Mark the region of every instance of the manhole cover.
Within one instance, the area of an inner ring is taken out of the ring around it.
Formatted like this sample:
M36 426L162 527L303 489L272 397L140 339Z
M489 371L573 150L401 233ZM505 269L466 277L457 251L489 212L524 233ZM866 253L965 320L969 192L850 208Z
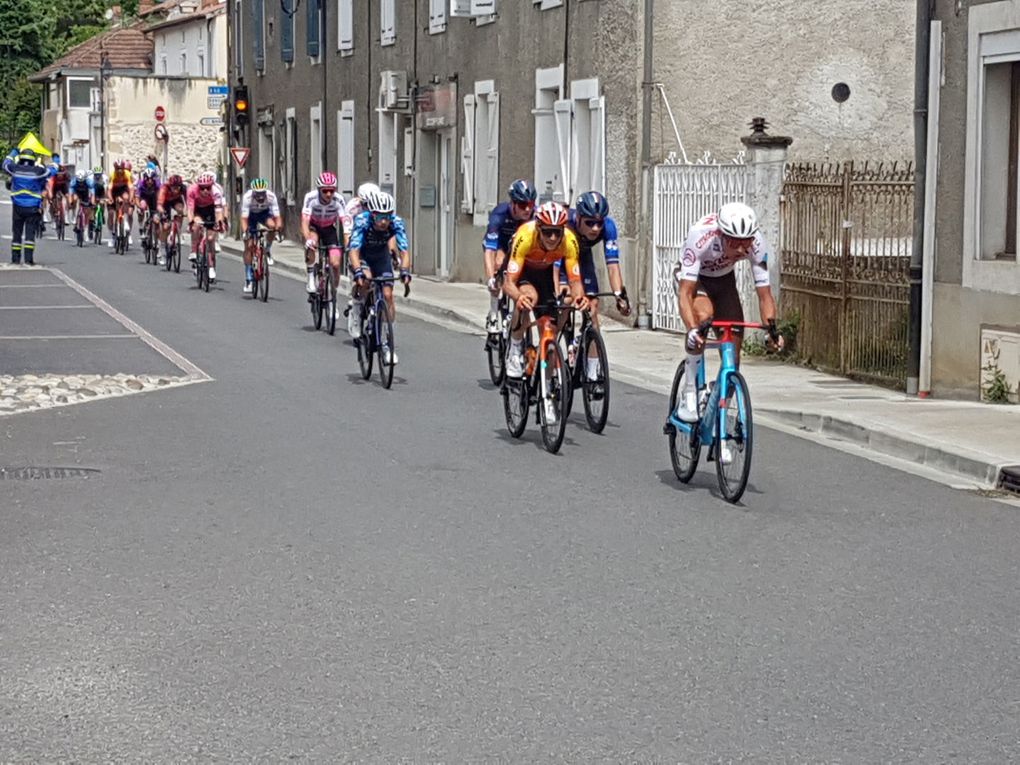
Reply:
M0 479L17 480L31 480L77 478L86 478L98 475L102 471L93 468L65 467L0 467Z

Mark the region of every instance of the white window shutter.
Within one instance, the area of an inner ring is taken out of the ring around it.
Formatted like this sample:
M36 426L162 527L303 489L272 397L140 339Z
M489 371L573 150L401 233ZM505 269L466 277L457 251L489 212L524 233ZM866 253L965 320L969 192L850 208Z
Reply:
M415 136L414 129L410 127L405 127L403 135L403 174L406 176L414 176L415 166Z
M464 213L474 213L474 139L475 117L475 95L466 95L464 99L464 121L461 148L462 188L463 195L461 208Z
M355 194L355 174L354 117L354 100L342 102L341 109L338 113L338 152L337 171L340 190L348 199Z
M472 0L450 0L450 17L471 17Z
M487 214L492 211L498 203L499 169L499 143L500 127L499 118L500 114L498 93L491 93L487 96L488 106L487 125L488 129L486 158L486 187L484 191L484 210Z
M605 96L590 99L591 129L591 152L590 163L591 189L605 194L605 167L606 163L605 140L606 119L605 108Z
M430 0L429 5L429 34L436 34L445 31L446 27L446 4L447 0Z
M380 45L390 45L395 44L396 37L395 30L395 0L381 0L381 28Z
M558 182L554 190L560 197L556 200L566 204L571 204L572 190L571 186L574 163L572 159L573 144L572 133L573 101L568 100L557 100L554 105L554 113L558 146L559 170Z
M350 51L354 49L353 0L339 0L338 9L338 49L341 51Z
M495 0L471 0L471 9L470 11L472 16L487 16L495 14Z

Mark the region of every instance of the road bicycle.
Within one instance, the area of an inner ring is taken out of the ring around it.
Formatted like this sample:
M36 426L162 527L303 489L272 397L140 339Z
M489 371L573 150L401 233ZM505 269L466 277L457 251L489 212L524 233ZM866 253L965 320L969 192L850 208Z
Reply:
M329 250L336 245L324 245L320 243L317 248L318 254L314 269L316 284L316 292L309 294L309 301L315 329L320 330L325 319L327 331L330 335L334 335L336 326L337 304L336 300L337 290L333 277L333 270L329 260Z
M567 408L568 416L572 409L575 390L581 390L587 424L592 433L601 433L607 424L610 398L610 382L607 352L601 333L592 320L590 311L580 311L582 318L578 328L576 319L577 311L571 311L561 329L559 341L568 365L569 379ZM596 361L596 374L589 379L587 372L589 359ZM587 298L617 297L614 292L588 294Z
M95 213L94 213L89 231L89 239L98 245L102 244L103 231L106 223L106 207L104 203L100 201L96 203Z
M272 230L262 224L258 224L252 255L252 300L261 299L262 303L268 301L270 272L266 250L266 234Z
M545 448L551 453L557 453L564 439L568 409L569 370L558 341L557 320L560 312L572 309L561 298L544 304L555 312L553 316L547 314L535 319L534 311L528 312L532 324L524 338L524 376L520 378L504 377L501 392L504 403L504 413L509 433L514 438L520 438L525 430L530 407L534 405L536 409L536 421L539 426ZM512 352L508 343L507 355Z
M214 221L203 220L200 224L205 230L198 244L198 250L196 254L195 269L196 278L199 289L209 292L210 288L210 279L209 268L215 261L215 255L213 235L219 225Z
M510 303L508 298L501 291L497 304L496 314L498 325L498 330L487 334L485 349L487 356L488 369L491 381L496 386L501 386L505 375L505 360L509 339Z
M158 265L159 255L159 228L154 215L147 209L142 214L143 217L141 223L142 239L141 243L145 256L145 263L153 265Z
M180 216L176 209L173 209L170 214L170 218L169 229L165 245L165 267L167 271L173 269L175 273L180 273L181 257L181 251Z
M710 327L716 330L717 340L705 344L705 348L716 347L720 348L721 362L715 381L705 386L705 360L699 365L696 382L699 420L694 423L683 422L676 415L677 404L682 393L686 371L686 359L680 362L675 373L669 400L669 414L663 429L668 438L671 462L677 478L684 483L689 482L696 471L702 446L708 446L707 460L715 462L718 483L724 498L732 503L738 502L746 488L750 470L754 439L752 408L748 386L737 367L734 328L766 329L775 340L775 325L730 321L707 321L698 328L704 335Z
M84 247L86 223L87 216L85 205L80 200L77 206L76 219L74 229L76 244L79 247Z
M370 286L367 294L361 301L355 301L353 306L345 311L345 315L351 310L361 310L361 336L354 341L358 356L359 365L363 379L368 380L372 374L373 364L373 356L378 355L380 379L385 388L391 388L396 357L393 324L383 292L382 286L395 280L393 276L369 278ZM404 283L404 298L410 294L410 284ZM390 350L388 362L382 350L386 346Z
M61 241L65 240L65 234L66 222L64 204L64 194L61 192L57 192L52 199L50 211L52 221L54 224L57 239Z
M115 254L123 255L127 253L130 231L125 209L126 203L118 201L117 205L114 230Z

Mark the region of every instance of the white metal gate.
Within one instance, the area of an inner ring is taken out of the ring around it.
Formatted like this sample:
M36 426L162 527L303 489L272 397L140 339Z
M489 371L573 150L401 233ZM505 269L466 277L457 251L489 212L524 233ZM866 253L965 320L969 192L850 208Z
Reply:
M654 328L675 331L683 331L677 304L676 277L687 232L700 218L718 210L722 204L735 201L747 202L749 195L749 174L742 155L729 164L718 164L706 155L702 161L691 163L670 160L655 167L654 179L653 246L653 286L652 324ZM743 263L737 266L737 280L745 306L756 305L747 301L755 295L750 269Z

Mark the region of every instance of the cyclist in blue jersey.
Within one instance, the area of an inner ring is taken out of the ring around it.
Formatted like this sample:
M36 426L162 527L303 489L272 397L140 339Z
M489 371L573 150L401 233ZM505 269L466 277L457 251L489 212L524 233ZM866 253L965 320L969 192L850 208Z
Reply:
M501 203L492 210L483 242L487 284L490 294L490 310L487 317L486 328L489 334L499 331L497 315L498 302L501 289L501 281L506 265L511 239L521 225L533 218L537 193L533 185L525 179L514 180L508 189L509 201Z
M351 338L358 339L361 335L361 306L357 304L363 300L366 293L366 280L375 277L394 278L394 257L399 259L399 278L405 284L409 284L411 280L409 247L403 220L395 214L395 203L391 194L380 191L370 191L362 201L365 209L355 218L349 244L348 255L352 272L352 280L357 286L354 296L355 305L351 312L354 317L350 324ZM383 296L387 304L390 320L394 322L396 315L392 282L384 282L382 286ZM386 364L397 364L397 356L388 345L383 345L383 359Z
M83 170L78 172L71 181L69 189L71 202L70 213L77 226L77 213L79 205L84 212L84 231L91 224L94 202L94 188L91 176Z

